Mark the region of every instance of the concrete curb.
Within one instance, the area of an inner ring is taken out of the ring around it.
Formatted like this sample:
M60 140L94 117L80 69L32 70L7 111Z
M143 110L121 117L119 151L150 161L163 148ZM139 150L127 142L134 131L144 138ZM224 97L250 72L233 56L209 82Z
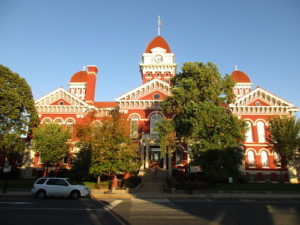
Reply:
M200 193L195 194L179 193L140 193L127 193L126 190L117 190L113 193L104 192L109 190L97 190L91 192L91 197L95 199L105 199L109 198L114 199L139 199L137 198L144 199L155 199L166 198L175 199L177 198L186 199L217 198L255 198L260 199L264 198L269 199L300 199L300 193L297 194L293 193L206 193L198 194ZM31 191L8 191L9 192L5 193L0 192L0 197L27 196L32 196Z

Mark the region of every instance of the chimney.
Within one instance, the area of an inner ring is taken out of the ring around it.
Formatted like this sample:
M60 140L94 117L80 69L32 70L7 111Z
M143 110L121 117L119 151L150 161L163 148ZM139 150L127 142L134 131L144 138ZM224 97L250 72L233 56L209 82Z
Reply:
M86 96L85 101L89 104L94 104L95 91L96 85L96 80L98 71L98 67L95 65L89 65L88 67L87 65L88 71L87 85L86 92Z

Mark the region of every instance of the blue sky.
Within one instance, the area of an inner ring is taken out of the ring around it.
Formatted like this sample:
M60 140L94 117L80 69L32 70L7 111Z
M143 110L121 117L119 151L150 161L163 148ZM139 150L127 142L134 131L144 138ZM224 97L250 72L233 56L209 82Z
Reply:
M69 80L74 73L81 70L85 65L98 65L99 69L96 91L96 101L112 101L116 97L140 85L142 81L139 71L141 56L148 44L157 34L157 15L160 14L163 25L161 29L161 34L167 41L175 54L179 70L184 62L190 61L213 62L218 66L222 74L231 73L235 64L242 71L248 74L253 83L287 100L300 107L300 0L155 0L76 0L0 0L0 63L8 67L25 78L32 88L34 98L37 99L57 88L62 86L67 89Z

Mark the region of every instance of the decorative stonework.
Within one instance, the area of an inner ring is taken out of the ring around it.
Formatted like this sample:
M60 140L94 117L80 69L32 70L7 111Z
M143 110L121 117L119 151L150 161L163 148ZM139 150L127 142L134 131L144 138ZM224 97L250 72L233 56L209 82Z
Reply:
M291 103L261 88L256 88L256 89L252 91L240 98L235 101L234 105L237 106L246 106L258 99L262 101L267 103L268 105L275 106L289 106L289 107L293 106Z
M36 106L48 106L57 101L61 99L65 100L65 101L74 106L74 105L79 106L83 106L87 107L88 105L83 101L78 98L65 90L63 88L59 88L54 91L43 97L37 100L35 103Z
M117 101L118 104L120 109L146 109L159 110L160 108L160 100L120 100L122 101Z
M231 109L233 113L237 115L247 114L256 115L284 115L288 114L291 110L292 109L288 106L232 106Z
M155 79L151 81L142 85L135 89L122 95L115 99L117 102L127 100L137 100L142 98L154 92L154 91L158 91L168 96L170 96L171 95L170 86L169 84L165 82L158 79Z

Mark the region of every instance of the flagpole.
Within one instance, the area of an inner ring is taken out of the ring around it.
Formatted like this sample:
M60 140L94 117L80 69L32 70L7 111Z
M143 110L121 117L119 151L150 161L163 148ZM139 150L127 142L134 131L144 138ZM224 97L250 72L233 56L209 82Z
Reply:
M160 25L161 27L160 15L158 15L158 36L160 36Z

